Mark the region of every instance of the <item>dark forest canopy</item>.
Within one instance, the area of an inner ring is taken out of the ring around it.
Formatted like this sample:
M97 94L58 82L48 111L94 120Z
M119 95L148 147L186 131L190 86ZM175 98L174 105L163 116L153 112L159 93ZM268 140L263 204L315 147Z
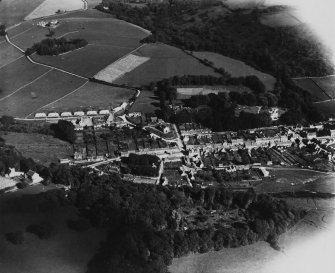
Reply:
M36 52L37 54L42 55L56 55L84 47L89 43L84 39L75 39L67 40L67 39L63 37L59 39L54 38L54 39L51 38L45 39L38 43L35 43L32 47L28 48L25 52L26 55L30 55Z
M333 73L333 68L327 63L317 42L301 37L299 27L271 27L261 24L260 17L262 11L257 9L245 11L241 10L219 13L214 16L209 12L210 8L217 8L218 3L203 6L192 3L171 2L171 4L149 5L139 8L115 2L111 0L105 0L97 8L102 11L112 13L118 18L133 23L150 30L153 34L142 41L145 42L161 42L192 51L208 51L215 52L244 61L258 69L276 76L278 69L286 69L290 77L297 76L321 76ZM102 7L109 7L107 11Z

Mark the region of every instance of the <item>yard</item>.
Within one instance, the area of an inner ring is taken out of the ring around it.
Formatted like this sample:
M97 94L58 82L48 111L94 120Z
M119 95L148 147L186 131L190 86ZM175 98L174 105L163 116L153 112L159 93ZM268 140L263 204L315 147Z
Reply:
M134 91L129 89L114 87L96 83L92 82L88 82L87 84L72 94L63 99L56 102L42 109L41 111L63 111L67 110L72 111L93 108L96 110L98 109L109 108L115 107L119 105L123 102L127 101L134 95Z
M49 166L51 162L58 163L58 160L64 158L69 158L73 155L73 150L72 146L68 143L48 135L35 134L19 133L10 132L6 133L1 133L0 137L5 140L6 144L15 146L16 148L24 157L33 159L40 164L47 166Z
M234 77L243 77L251 75L257 76L265 85L267 90L273 90L275 82L275 78L270 75L257 70L241 61L224 56L223 55L211 52L193 52L193 55L198 58L203 60L207 59L209 61L213 63L214 67L222 68Z
M150 58L150 60L125 75L115 82L119 84L127 84L137 86L146 85L150 83L174 76L193 75L210 75L219 77L221 74L215 73L213 69L202 64L194 58L188 55L181 50L177 48L163 44L147 44L132 54Z

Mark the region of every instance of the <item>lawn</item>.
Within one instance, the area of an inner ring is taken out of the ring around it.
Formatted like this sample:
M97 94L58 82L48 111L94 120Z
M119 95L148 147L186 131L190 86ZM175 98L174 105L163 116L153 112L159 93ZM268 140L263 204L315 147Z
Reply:
M89 44L84 48L56 56L40 56L35 53L32 57L34 60L61 68L70 72L79 74L90 78L101 70L136 48L140 45L139 41L148 35L144 30L120 20L111 17L93 18L101 15L87 10L88 17L83 17L86 12L78 12L78 18L74 13L73 17L65 17L59 16L60 25L55 29L55 38L64 37L68 39L82 38L87 40ZM14 28L9 34L10 37L15 37L11 40L17 45L25 50L30 47L35 43L47 38L48 29L37 26L35 22L29 22L30 27L25 25L22 34L16 35L21 32L14 32Z
M48 68L30 63L26 58L23 57L0 69L0 88L2 91L0 94L0 99L6 96L27 84L28 84L47 71L48 71Z
M148 44L133 53L136 55L150 58L150 60L125 75L115 82L117 83L133 85L135 86L146 85L152 82L175 76L192 75L207 75L220 76L219 74L215 73L213 69L202 64L194 58L188 55L178 48L162 44Z
M46 166L49 166L51 162L58 163L58 159L66 158L70 158L73 154L73 148L69 143L47 135L35 134L19 133L9 132L7 133L1 133L0 136L5 140L6 144L15 146L16 149L25 157L34 159L34 161Z
M141 91L141 93L139 97L137 99L134 104L131 108L130 112L134 112L151 113L155 113L155 111L160 109L159 104L159 99L152 93L154 92L146 91Z
M25 17L25 20L30 20L48 16L53 15L59 10L62 12L77 10L82 9L84 8L84 4L82 0L45 0L45 1L33 10L30 14Z
M101 241L105 239L106 233L104 229L91 228L83 232L77 232L72 230L67 227L67 221L71 219L78 219L78 209L70 206L62 207L46 212L39 212L32 209L25 208L25 211L20 210L18 211L10 206L6 205L6 201L16 198L20 198L22 195L35 194L55 188L55 186L47 186L37 185L12 193L7 194L0 196L0 256L1 272L20 273L60 273L77 273L86 272L87 268L87 264L98 250ZM29 233L25 233L26 239L22 245L14 245L6 240L4 235L9 232L18 231L24 231L28 225L37 223L46 221L52 224L55 228L55 235L48 239L40 239L36 236ZM15 204L18 202L10 202Z
M24 0L2 0L0 3L0 21L1 23L5 23L7 27L11 26L18 23L22 21L26 15L27 15L45 0L28 0L30 1Z
M96 83L92 82L88 82L87 84L72 94L63 99L44 108L40 111L64 111L66 110L71 111L94 108L95 110L99 109L115 107L119 105L123 102L127 101L134 95L134 91L129 89L114 87Z
M46 74L37 80L33 83L23 88L19 91L9 97L5 98L4 100L0 101L0 116L5 114L19 117L24 117L28 115L43 106L53 101L62 97L82 85L86 80L60 72L55 70L51 70Z
M327 77L313 78L313 81L323 89L330 97L335 98L335 76L329 76Z
M223 68L226 72L230 73L234 77L243 77L251 75L257 76L265 85L267 90L273 90L274 85L276 81L274 77L270 75L257 70L241 61L224 56L223 55L211 52L192 52L196 57L202 59L206 59L211 62L213 62L214 66L218 68Z
M294 82L300 87L306 90L307 91L316 98L316 101L321 101L330 99L330 97L323 92L321 88L315 83L313 79L309 78L304 78L300 79L294 79Z

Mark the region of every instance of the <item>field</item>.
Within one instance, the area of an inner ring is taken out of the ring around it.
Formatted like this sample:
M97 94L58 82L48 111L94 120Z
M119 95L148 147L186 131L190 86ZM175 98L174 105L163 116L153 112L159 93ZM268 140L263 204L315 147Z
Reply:
M157 44L148 44L133 53L135 55L151 58L150 60L125 75L115 82L119 84L127 84L137 86L146 85L152 82L175 76L192 75L206 75L221 76L214 72L212 68L203 65L199 61L183 52L183 51L177 48L163 44Z
M11 26L18 23L22 21L26 15L27 15L43 2L45 0L28 0L30 1L24 0L2 0L0 3L0 21L1 23L5 23L7 27Z
M22 56L22 53L12 46L5 42L4 42L0 44L0 69L13 62Z
M194 56L201 59L206 59L211 62L213 62L214 66L218 68L222 68L234 77L242 77L246 76L253 75L257 76L265 85L267 90L273 90L275 82L275 78L268 74L263 73L257 70L241 61L224 56L220 54L209 52L193 52Z
M320 112L324 113L324 114L329 116L335 118L335 100L331 100L333 101L327 101L313 104L320 110Z
M303 78L299 79L294 79L294 82L300 87L306 90L307 91L316 98L316 102L317 101L329 100L331 97L321 89L319 85L311 78Z
M149 60L149 58L145 57L138 56L136 55L130 54L108 66L95 75L94 78L104 81L112 83L113 82L117 79L121 77L126 73L128 73Z
M28 15L25 18L25 20L31 20L55 14L59 9L62 12L71 11L81 9L85 8L84 7L84 2L81 0L46 0L41 4Z
M58 159L65 158L69 158L73 155L73 150L72 146L68 143L48 135L20 133L8 132L0 135L5 141L7 145L12 145L25 157L34 159L34 161L46 166L49 166L51 162L58 163Z
M129 89L115 87L89 82L78 90L65 98L60 100L45 107L40 111L60 111L71 110L73 111L78 110L89 109L91 108L97 110L97 109L110 108L115 107L119 105L123 102L127 101L134 95L134 91Z
M141 91L141 93L140 95L135 102L130 111L131 112L153 113L155 113L155 111L160 109L159 105L159 101L157 97L152 93L154 92L146 91Z
M329 76L327 77L313 78L313 81L323 90L332 98L335 98L335 76Z
M53 101L62 97L82 85L86 81L80 78L51 69L50 69L36 80L20 89L16 92L0 101L0 115L6 114L20 117L24 117L37 110L41 107Z
M14 193L10 193L0 196L0 217L1 221L0 230L0 256L1 272L20 273L43 273L47 272L52 273L75 273L86 272L88 262L98 250L100 242L104 240L106 232L102 229L91 228L83 232L77 232L72 230L67 227L67 221L70 219L78 219L78 210L72 207L63 207L44 213L27 208L18 211L11 207L7 201L14 198L20 198L22 195L35 194L55 188L55 186L46 186L39 185L27 188ZM10 232L24 230L28 225L42 222L46 221L52 224L55 228L56 234L52 237L48 239L41 239L29 233L25 233L26 237L26 241L21 245L14 245L5 239L5 233Z
M47 64L87 77L91 77L109 65L138 47L140 40L148 35L146 31L120 20L110 17L105 17L105 14L89 11L76 12L71 18L70 14L66 16L58 16L59 25L55 30L55 38L65 37L69 39L80 38L86 39L89 44L84 48L56 56L40 56L35 54L31 57L36 61ZM9 31L9 36L14 44L25 50L30 47L35 43L47 38L48 29L36 25L36 22L26 22L19 27L23 30L17 31L13 29Z
M248 88L244 86L217 86L213 87L209 86L210 87L196 87L192 88L192 87L181 88L177 88L177 99L186 99L192 97L190 96L199 95L207 95L211 93L217 94L220 93L239 92L241 93L246 92L250 92L252 91Z
M283 10L285 11L281 11L274 13L268 14L264 14L261 18L260 20L262 24L272 27L289 27L296 26L302 23L301 22L301 21L294 16L293 12L292 12L288 10Z

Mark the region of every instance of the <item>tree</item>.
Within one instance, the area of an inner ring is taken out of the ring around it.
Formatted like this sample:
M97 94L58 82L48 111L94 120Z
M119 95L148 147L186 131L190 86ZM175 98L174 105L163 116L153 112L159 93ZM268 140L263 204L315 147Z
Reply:
M253 76L249 76L245 77L244 81L244 85L248 87L257 93L264 93L265 91L265 85L261 82L257 76L251 75Z
M67 141L71 143L74 143L76 139L75 127L74 126L71 122L64 120L59 120L56 126L52 126L53 131L54 130L56 137L57 137L63 140Z
M5 36L7 34L6 30L6 26L3 24L1 25L0 26L0 36Z

